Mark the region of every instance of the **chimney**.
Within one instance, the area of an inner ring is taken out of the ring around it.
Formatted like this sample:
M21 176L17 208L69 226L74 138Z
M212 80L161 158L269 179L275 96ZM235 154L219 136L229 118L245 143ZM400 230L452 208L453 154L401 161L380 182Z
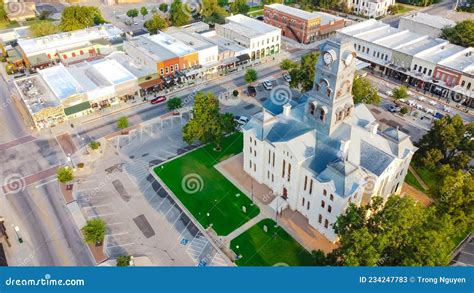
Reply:
M374 121L374 122L371 123L366 126L367 130L373 134L376 134L377 133L379 124Z
M291 105L289 103L285 103L287 104L283 105L283 115L286 117L288 117L290 113L291 109Z

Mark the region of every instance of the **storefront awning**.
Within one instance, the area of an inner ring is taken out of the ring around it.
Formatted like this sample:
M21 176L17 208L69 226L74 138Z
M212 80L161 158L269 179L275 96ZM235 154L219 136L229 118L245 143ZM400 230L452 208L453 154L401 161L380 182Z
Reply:
M149 80L144 82L138 85L142 89L146 89L161 85L163 82L164 81L160 78L156 78L158 79Z
M87 102L80 103L70 107L65 108L64 111L67 116L69 116L83 111L91 108L89 101L85 101Z
M249 54L245 54L237 56L237 58L239 62L244 62L250 60L250 58Z

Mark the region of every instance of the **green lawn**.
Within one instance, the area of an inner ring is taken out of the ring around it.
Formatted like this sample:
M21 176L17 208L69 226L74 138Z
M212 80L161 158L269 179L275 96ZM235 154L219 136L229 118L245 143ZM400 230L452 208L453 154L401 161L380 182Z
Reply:
M227 235L242 225L250 219L258 215L260 211L258 207L252 204L250 199L213 167L217 163L241 152L243 147L242 133L235 133L223 139L220 152L213 151L214 145L210 144L198 149L155 168L154 171L203 227L207 228L211 222L212 227L218 235ZM243 212L242 206L246 206L246 213ZM189 184L186 188L185 182Z
M279 226L275 228L275 222L270 219L264 219L231 241L230 247L236 254L242 257L235 262L240 266L282 266L286 265L293 266L310 266L315 264L311 254L285 231ZM268 229L266 233L263 227L266 225Z
M430 189L433 189L438 183L438 179L434 171L421 167L418 166L414 164L412 164L412 166L415 170L417 173Z
M423 187L418 181L410 170L408 170L408 172L405 178L405 182L414 187L420 191L424 193L427 191L423 188Z
M398 14L401 14L406 13L415 9L417 8L414 6L409 5L405 4L398 4L399 6L399 10Z

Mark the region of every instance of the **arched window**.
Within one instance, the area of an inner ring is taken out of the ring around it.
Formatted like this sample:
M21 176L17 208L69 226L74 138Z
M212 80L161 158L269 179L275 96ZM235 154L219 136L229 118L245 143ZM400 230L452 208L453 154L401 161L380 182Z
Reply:
M317 82L315 85L315 90L318 91L320 90L320 86Z
M468 91L471 87L471 83L468 83L467 87Z
M331 89L327 88L326 89L326 94L329 98L331 95Z
M325 121L326 113L324 109L320 109L320 120L324 122Z
M316 107L315 106L312 102L310 105L310 114L313 115L314 115Z

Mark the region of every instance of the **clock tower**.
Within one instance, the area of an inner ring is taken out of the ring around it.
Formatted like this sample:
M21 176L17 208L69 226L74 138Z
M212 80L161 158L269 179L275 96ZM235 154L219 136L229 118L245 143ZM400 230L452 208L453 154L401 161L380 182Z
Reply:
M308 93L309 98L306 107L306 117L315 122L318 126L317 128L329 135L348 117L352 115L354 106L353 99L351 92L354 75L356 70L355 63L355 58L356 54L352 44L349 40L331 39L321 45L321 54L316 65L314 85L313 90Z

